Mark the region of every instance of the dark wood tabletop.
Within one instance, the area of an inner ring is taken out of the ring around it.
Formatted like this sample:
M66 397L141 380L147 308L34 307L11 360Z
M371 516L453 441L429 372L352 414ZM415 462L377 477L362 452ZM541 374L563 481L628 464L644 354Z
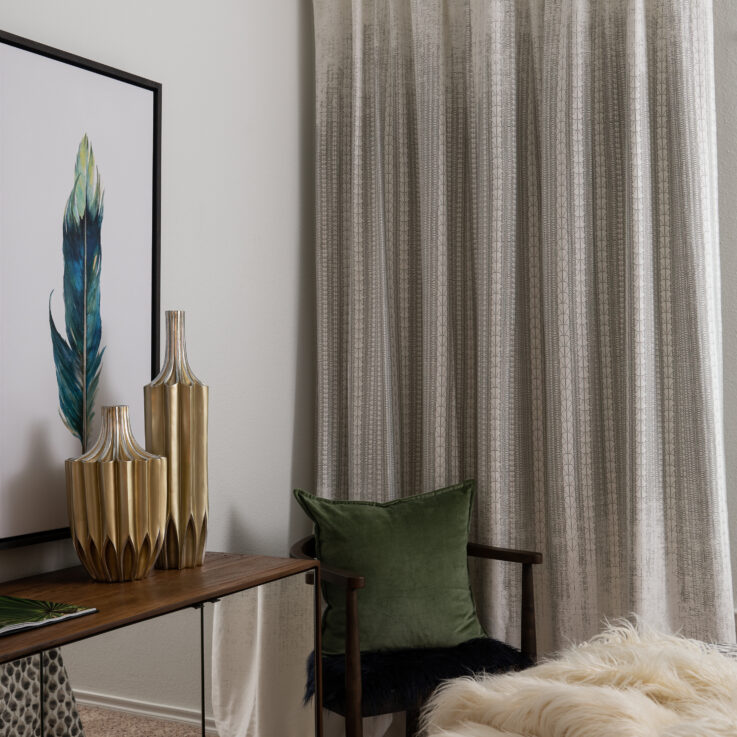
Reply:
M81 566L11 581L0 583L0 595L10 595L97 608L99 612L0 637L0 663L9 661L202 603L315 568L317 562L264 556L207 553L203 566L184 570L156 570L144 580L122 583L100 583L93 581Z

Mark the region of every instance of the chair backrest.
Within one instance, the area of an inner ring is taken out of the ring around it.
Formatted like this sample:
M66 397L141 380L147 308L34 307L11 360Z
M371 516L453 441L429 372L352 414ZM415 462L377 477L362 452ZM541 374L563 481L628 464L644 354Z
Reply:
M290 549L290 557L302 559L316 559L316 548L314 535L310 535L295 542Z

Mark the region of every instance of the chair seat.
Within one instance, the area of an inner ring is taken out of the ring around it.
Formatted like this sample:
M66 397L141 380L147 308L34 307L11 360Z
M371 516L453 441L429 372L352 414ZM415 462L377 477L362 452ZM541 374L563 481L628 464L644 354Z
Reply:
M505 643L489 638L471 639L452 648L442 648L365 652L361 652L362 696L362 713L364 717L418 708L443 680L485 672L490 673L520 670L533 665L528 657ZM343 655L323 655L323 706L345 717L345 659ZM314 651L308 659L308 679L305 697L306 702L314 695Z

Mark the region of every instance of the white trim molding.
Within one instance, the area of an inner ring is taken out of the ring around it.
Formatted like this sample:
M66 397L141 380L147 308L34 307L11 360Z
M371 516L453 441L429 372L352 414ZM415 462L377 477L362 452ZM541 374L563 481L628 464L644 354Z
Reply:
M195 725L200 725L201 719L199 710L119 697L107 694L75 689L74 693L77 704L125 712L133 715ZM214 718L212 714L206 714L205 724L207 733L217 734Z

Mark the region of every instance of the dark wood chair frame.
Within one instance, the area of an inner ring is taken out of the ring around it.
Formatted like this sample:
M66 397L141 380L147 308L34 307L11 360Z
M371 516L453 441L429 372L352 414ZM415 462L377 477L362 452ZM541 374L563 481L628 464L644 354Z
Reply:
M361 662L358 619L358 591L365 586L365 578L361 575L321 564L320 575L322 580L344 587L346 596L345 671L346 703L346 737L362 737L362 701ZM537 656L533 574L533 565L542 563L542 554L538 552L494 547L476 543L468 543L467 552L469 557L503 561L522 564L521 629L521 651L535 662ZM309 536L298 541L291 547L290 557L308 560L316 559L314 536ZM419 709L407 713L407 737L416 733Z

